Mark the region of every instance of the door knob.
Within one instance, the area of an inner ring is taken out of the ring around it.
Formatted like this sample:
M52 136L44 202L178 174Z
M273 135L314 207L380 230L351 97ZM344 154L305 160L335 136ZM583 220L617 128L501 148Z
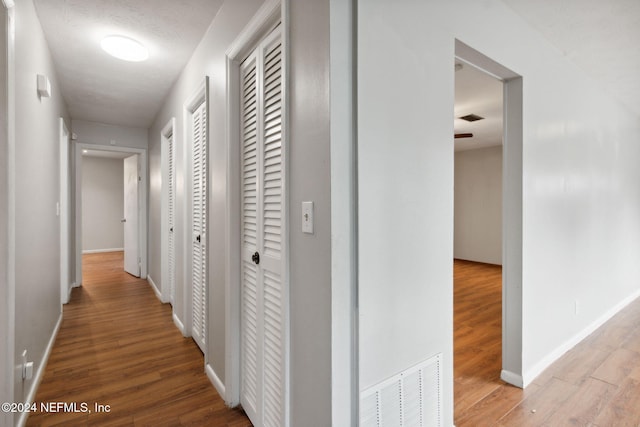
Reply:
M171 227L170 230L171 233L173 233L174 229L174 227Z
M201 235L197 235L196 240L196 241L200 243L201 241Z
M252 256L252 260L255 264L259 264L260 260L260 257L258 252L255 252Z
M124 219L121 219L121 223L125 223L126 222L126 218L122 218Z

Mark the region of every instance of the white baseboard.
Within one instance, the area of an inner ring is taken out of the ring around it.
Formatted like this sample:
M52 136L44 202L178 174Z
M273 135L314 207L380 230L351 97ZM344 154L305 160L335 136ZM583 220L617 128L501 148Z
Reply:
M501 373L500 378L504 381L517 387L522 388L523 388L523 380L522 376L506 370L502 370Z
M38 388L40 384L45 371L45 369L55 342L56 338L62 322L62 313L60 313L58 320L48 343L35 375L29 389L25 403L29 405L33 403ZM18 421L16 425L20 427L25 426L29 413L27 412L20 413Z
M162 303L168 302L164 300L160 291L150 275L146 275L148 276L146 278L153 290L156 296Z
M179 329L183 336L187 337L186 333L186 330L183 324L174 312L172 316L175 326Z
M104 249L97 249L83 250L82 253L85 254L99 253L114 252L124 251L124 248L106 248Z
M607 311L593 322L545 357L531 368L527 372L523 373L523 384L525 388L529 384L547 368L567 352L609 320L615 315L640 296L640 290L638 290Z
M205 370L206 374L210 381L213 385L222 399L225 400L225 386L216 374L212 367L208 364L205 364Z

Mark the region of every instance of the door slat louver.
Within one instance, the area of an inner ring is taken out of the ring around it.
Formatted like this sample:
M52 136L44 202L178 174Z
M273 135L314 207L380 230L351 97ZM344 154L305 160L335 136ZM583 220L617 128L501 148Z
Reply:
M169 297L172 304L174 303L175 295L175 170L174 172L175 164L174 137L172 133L168 138L168 223L169 228L168 239L168 261Z
M192 221L192 230L193 234L192 245L192 337L205 353L206 337L206 264L207 256L206 252L207 196L207 149L206 145L207 139L207 124L206 105L204 101L196 108L192 115Z

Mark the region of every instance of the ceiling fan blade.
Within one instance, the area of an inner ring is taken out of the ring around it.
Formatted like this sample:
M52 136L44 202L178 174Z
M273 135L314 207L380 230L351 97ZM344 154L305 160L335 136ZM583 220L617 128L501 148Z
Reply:
M473 137L473 134L471 133L458 133L453 135L455 139L464 138L469 138Z

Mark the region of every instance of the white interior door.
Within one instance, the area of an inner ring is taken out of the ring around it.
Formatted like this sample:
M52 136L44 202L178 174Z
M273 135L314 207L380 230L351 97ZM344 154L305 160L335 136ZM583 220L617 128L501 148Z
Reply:
M286 363L287 339L286 310L287 293L284 263L286 258L284 209L285 204L282 126L282 66L281 37L279 27L264 40L242 64L241 71L242 205L241 365L241 403L255 427L287 426L286 405Z
M170 293L169 294L171 304L173 305L175 300L175 161L174 138L172 133L168 138L168 223L169 228L168 241L168 276Z
M192 336L201 349L205 354L206 334L206 294L207 272L206 268L207 252L206 236L207 214L207 154L206 150L207 132L207 119L206 102L203 101L194 111L192 117L192 216Z
M69 189L69 134L63 119L60 118L60 197L59 205L60 221L60 273L61 295L61 304L68 304L70 279L69 268L70 252L69 248L70 238L69 208L70 204Z
M138 217L139 205L138 190L139 182L138 155L133 155L124 159L124 215L122 220L124 223L124 270L129 273L139 278L140 276Z

